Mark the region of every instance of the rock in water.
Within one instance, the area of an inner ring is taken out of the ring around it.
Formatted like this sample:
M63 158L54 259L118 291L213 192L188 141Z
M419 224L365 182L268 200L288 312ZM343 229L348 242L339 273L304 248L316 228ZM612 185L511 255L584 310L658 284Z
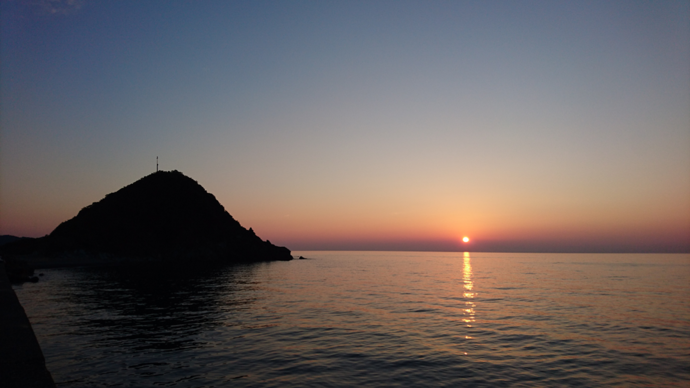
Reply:
M50 235L38 240L45 240L34 245L54 256L69 254L89 257L104 256L158 259L165 261L210 260L216 261L243 262L281 260L291 260L292 256L287 248L276 246L267 241L262 241L251 229L247 230L236 221L213 196L194 180L177 171L158 171L106 196L102 200L84 208L73 218L62 223Z

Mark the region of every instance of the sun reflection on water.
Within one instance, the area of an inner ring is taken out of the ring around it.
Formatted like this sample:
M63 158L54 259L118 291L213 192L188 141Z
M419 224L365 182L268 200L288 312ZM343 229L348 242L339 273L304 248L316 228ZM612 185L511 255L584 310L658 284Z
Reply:
M462 310L465 316L463 319L467 327L472 327L472 323L475 322L475 304L474 300L475 294L473 291L472 270L469 252L464 252L463 257L464 261L463 270L463 275L464 291L463 295L465 299L465 308Z

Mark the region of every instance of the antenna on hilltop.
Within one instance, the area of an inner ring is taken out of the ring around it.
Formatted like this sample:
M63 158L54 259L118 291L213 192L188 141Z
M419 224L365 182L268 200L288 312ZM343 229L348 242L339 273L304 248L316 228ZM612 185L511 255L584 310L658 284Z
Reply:
M156 172L158 172L158 155L156 158Z

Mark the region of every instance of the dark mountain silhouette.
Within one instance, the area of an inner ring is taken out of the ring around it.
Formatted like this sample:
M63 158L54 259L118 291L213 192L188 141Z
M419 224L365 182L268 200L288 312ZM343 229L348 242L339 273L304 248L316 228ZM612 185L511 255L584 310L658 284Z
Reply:
M21 237L14 236L10 235L0 235L0 245L2 245L19 240Z
M216 198L195 181L177 171L159 171L143 178L82 209L75 217L60 224L50 235L29 241L25 239L4 245L0 249L3 254L58 257L80 255L84 257L120 257L150 259L165 261L210 261L243 262L279 260L291 260L292 256L287 248L275 246L268 241L262 241L251 229L247 230L226 211Z

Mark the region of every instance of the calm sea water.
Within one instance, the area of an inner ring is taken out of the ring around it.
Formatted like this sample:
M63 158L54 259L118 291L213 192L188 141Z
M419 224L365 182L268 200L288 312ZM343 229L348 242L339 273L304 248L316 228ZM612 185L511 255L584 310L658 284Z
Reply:
M45 354L48 367L60 387L344 386L688 386L690 382L690 255L442 253L396 252L293 252L311 259L202 270L136 272L129 270L77 269L43 270L42 282L15 287Z

